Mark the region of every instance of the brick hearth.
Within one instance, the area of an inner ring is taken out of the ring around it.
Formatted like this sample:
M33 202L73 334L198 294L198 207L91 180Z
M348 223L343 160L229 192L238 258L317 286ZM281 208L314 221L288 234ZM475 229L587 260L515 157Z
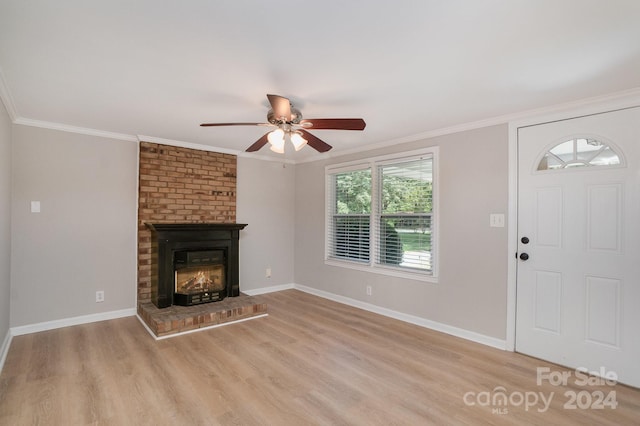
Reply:
M160 309L150 302L138 303L138 314L158 338L174 334L206 327L214 326L267 314L267 305L250 296L242 294L237 297L228 297L221 301L192 306L176 306Z

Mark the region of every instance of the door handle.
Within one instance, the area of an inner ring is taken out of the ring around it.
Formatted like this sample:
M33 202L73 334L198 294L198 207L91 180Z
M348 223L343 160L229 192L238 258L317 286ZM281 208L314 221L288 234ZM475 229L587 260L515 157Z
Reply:
M520 259L524 261L528 260L529 259L529 255L526 253L521 253L519 256Z

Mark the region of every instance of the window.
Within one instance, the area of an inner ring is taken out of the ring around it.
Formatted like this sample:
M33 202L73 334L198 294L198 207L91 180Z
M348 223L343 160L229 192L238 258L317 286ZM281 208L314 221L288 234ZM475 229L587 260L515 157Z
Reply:
M335 197L335 206L332 218L333 256L337 258L361 262L368 262L370 258L370 224L371 202L371 170L354 170L333 175L333 185Z
M537 171L565 169L577 167L610 166L620 165L621 161L620 157L610 146L603 142L592 138L576 138L564 141L554 146L545 153L539 162L537 167Z
M418 275L424 277L435 277L435 215L435 165L436 147L416 153L410 153L400 157L378 157L354 164L344 164L326 167L327 183L326 260L329 264L373 271L393 275L409 275L412 279Z
M385 265L397 265L409 268L415 268L427 271L431 271L431 232L433 180L432 168L434 163L432 157L378 166L378 184L380 189L377 201L379 205L376 216L376 223L379 234L379 246L377 263Z

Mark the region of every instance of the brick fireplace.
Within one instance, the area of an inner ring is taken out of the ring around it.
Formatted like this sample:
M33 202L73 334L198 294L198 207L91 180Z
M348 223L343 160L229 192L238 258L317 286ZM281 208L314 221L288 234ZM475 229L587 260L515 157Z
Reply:
M237 159L235 155L225 154L145 142L141 142L139 157L138 251L138 303L149 302L151 297L152 232L145 223L163 224L178 223L236 223L236 185Z
M252 297L239 293L238 273L225 270L224 278L232 287L228 292L237 297L228 297L214 303L199 303L192 306L172 306L160 308L152 303L152 282L154 233L147 223L158 229L170 227L176 224L185 227L216 225L227 229L235 227L235 247L222 248L222 256L228 260L234 257L237 264L237 236L239 229L236 223L236 183L237 157L233 155L145 142L139 144L138 258L137 307L138 314L151 331L158 337L246 318L266 313L266 305L258 303ZM185 248L200 252L205 251L206 247L199 243ZM220 252L197 255L206 256L220 256ZM209 275L212 281L219 280L215 272ZM214 297L203 293L201 297ZM164 295L165 304L168 296Z

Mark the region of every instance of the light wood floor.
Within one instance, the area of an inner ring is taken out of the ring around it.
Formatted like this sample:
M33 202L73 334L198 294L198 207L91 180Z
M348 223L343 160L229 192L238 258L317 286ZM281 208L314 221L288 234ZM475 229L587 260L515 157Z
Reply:
M620 385L577 387L572 379L567 387L536 384L536 367L548 367L557 373L568 369L521 355L497 350L312 296L292 289L258 297L269 305L268 317L155 342L134 317L119 319L14 337L0 380L0 424L5 425L110 425L386 425L566 424L640 425L640 391ZM564 392L615 392L617 409L564 409L568 399ZM530 391L554 397L547 412L542 401L526 410L518 397ZM481 404L500 390L512 399L505 405ZM491 413L494 408L504 414Z

